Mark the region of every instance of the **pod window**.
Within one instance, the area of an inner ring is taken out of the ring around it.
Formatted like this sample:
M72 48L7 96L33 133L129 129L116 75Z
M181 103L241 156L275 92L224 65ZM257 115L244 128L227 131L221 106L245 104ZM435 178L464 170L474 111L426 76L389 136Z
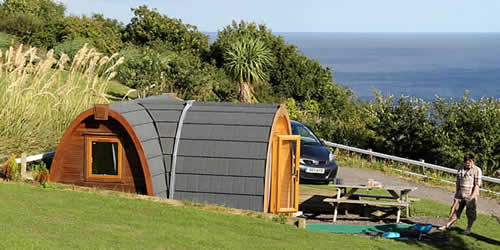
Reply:
M87 159L88 167L87 166L88 173L88 177L107 178L121 178L122 166L122 146L118 138L101 138L91 137L87 139L88 151L88 161Z

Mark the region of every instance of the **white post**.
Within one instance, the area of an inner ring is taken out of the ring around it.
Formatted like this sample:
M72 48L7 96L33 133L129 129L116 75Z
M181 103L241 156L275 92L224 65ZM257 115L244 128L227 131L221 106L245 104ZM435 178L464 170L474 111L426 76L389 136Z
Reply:
M26 177L27 161L27 156L26 152L23 152L21 155L21 178L23 181Z
M339 203L337 202L334 207L334 214L333 221L335 224L337 217L337 215L338 211L337 213L338 209Z

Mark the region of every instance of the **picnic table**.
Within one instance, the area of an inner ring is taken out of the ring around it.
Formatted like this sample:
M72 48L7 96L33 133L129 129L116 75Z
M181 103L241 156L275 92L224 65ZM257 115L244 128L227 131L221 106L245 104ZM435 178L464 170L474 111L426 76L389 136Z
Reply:
M397 214L396 223L400 222L401 208L408 208L411 202L408 197L408 193L417 189L416 187L396 186L375 185L371 186L365 185L335 184L331 184L328 186L337 188L337 195L333 198L327 198L322 201L332 204L334 208L333 222L336 222L338 208L341 203L350 204L358 204L362 206L368 206L391 207L397 209ZM385 196L381 195L376 195L355 193L360 190L373 190L378 189L387 191L390 195ZM361 197L375 198L377 200L362 200ZM381 201L378 199L390 199L390 201ZM407 209L406 212L406 216L409 217L409 210Z

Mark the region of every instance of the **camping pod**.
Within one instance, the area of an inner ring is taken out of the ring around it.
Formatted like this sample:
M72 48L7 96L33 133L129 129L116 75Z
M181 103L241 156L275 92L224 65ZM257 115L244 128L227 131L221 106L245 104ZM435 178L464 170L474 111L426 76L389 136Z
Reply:
M292 135L289 117L284 105L266 104L226 103L184 101L169 95L162 95L153 97L97 106L82 113L73 121L65 132L57 149L50 171L50 181L83 186L96 187L174 199L216 204L236 208L275 213L288 213L298 211L299 158L300 154L300 137Z

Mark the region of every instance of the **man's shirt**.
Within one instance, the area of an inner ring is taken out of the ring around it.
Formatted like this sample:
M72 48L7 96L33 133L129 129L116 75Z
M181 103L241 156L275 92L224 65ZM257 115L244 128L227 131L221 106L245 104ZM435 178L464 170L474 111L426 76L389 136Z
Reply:
M482 172L480 168L474 165L468 170L464 165L458 171L456 180L457 190L456 195L455 193L455 198L460 199L465 199L471 196L474 185L481 187L482 183L481 180L482 176Z

